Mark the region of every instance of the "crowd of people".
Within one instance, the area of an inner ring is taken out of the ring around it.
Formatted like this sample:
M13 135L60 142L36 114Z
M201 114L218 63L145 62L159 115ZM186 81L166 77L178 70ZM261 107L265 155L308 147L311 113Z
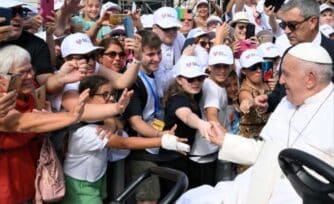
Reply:
M142 14L139 5L133 4L131 9L125 9L114 2L98 0L54 0L54 10L47 17L35 7L21 0L1 0L0 8L0 204L35 203L35 178L43 141L47 139L52 141L64 174L65 194L58 203L109 203L128 183L150 167L158 166L171 168L184 172L189 180L189 190L180 197L177 203L225 203L229 204L302 203L301 199L295 192L286 177L282 176L277 160L278 153L284 148L296 148L310 153L334 166L334 16L334 0L286 0L278 9L262 0L225 0L222 7L214 0L200 0L178 1L174 7L162 7L149 14ZM174 183L154 176L145 180L136 190L132 202L143 204L155 204L168 193ZM132 19L133 28L123 24L124 18ZM4 15L7 10L11 15Z

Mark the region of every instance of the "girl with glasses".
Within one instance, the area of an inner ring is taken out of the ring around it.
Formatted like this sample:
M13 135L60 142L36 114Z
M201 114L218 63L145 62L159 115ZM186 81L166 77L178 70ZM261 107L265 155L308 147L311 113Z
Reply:
M82 123L78 124L77 128L72 130L67 140L67 151L64 163L64 170L66 185L66 193L64 199L59 203L103 203L103 200L106 196L106 186L107 152L108 148L123 149L139 149L161 147L169 150L184 151L190 147L183 143L185 139L178 138L173 135L164 135L161 137L150 138L136 137L122 137L116 134L112 134L104 138L100 138L96 131L97 124L109 125L104 121L100 121L95 123ZM104 77L95 75L86 78L80 82L79 89L79 93L85 90L89 87L89 97L87 101L88 104L104 104L112 102L112 88L109 81ZM174 146L172 148L166 144ZM179 148L176 146L182 146L183 148Z

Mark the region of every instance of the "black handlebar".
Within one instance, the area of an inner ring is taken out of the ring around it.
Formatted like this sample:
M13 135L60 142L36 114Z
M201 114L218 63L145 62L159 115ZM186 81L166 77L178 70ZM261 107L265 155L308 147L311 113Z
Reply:
M176 182L174 186L170 191L160 202L160 204L165 204L174 203L179 197L188 187L188 178L183 172L176 170L164 167L151 167L151 168L142 173L142 174L129 184L129 186L111 203L114 204L121 203L128 199L132 194L140 183L147 178L153 175L156 175L165 179Z
M287 177L294 188L299 195L303 199L304 203L308 203L317 204L321 203L324 204L334 203L334 169L326 163L315 157L305 152L295 149L286 149L281 151L279 155L279 163L282 170ZM306 168L314 171L318 174L324 178L329 182L324 182L320 180L310 173Z

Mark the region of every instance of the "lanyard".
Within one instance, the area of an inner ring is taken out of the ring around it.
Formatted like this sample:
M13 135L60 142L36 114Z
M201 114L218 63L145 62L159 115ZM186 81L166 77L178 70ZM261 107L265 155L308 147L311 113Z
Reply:
M153 95L154 99L154 113L156 114L160 114L160 107L159 98L157 94L154 90L151 83L143 72L140 69L139 74L140 76L146 83L148 85L152 95Z

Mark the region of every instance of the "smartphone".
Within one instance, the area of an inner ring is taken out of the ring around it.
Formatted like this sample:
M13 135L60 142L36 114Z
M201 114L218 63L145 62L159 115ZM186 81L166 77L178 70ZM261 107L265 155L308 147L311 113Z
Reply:
M45 109L46 97L46 90L44 85L40 87L35 90L35 95L36 105L36 109L40 110Z
M128 15L124 14L109 14L109 23L112 25L122 25L123 22L125 17Z
M273 62L271 61L264 61L262 64L262 73L263 81L269 81L269 79L273 78Z
M271 5L275 7L274 11L275 13L280 9L283 4L285 0L265 0L264 5L267 7Z
M10 23L12 16L12 12L10 8L4 8L0 7L0 17L4 17L5 19L5 21L0 22L0 26L5 26L10 25Z
M47 16L52 16L52 12L54 11L54 0L40 0L40 13L43 18L44 21L47 21Z
M123 23L125 30L126 36L129 38L134 38L134 28L133 21L131 17L132 16L125 16L124 20L123 18Z
M248 23L246 27L246 39L248 39L255 36L255 25L251 23Z
M1 81L0 83L2 89L6 92L10 92L14 90L16 90L17 91L20 87L22 82L21 78L21 74L7 75L9 74L1 74L0 77Z

